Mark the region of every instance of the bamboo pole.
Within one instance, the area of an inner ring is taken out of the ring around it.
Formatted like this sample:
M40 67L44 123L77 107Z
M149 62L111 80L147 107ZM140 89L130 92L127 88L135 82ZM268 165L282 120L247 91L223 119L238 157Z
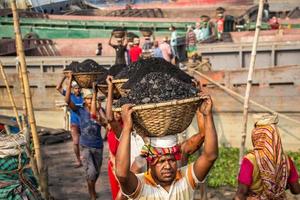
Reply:
M26 98L24 90L24 82L22 76L21 68L19 63L17 60L18 72L18 73L20 84L21 93L23 97L23 110L26 121L28 117L28 113L26 103Z
M6 86L7 92L12 106L16 119L19 129L22 130L22 124L21 124L17 108L16 107L15 101L14 99L8 83L7 77L2 64L0 60L0 68L1 74L3 78L4 82Z
M197 71L193 71L193 73L195 73L201 77L207 80L220 88L229 94L238 98L244 101L245 97L234 91L226 87L215 81L209 77L202 73ZM286 115L279 113L272 109L266 106L260 104L252 100L249 100L249 103L254 105L264 110L273 114L275 114L279 116L280 117L295 123L300 124L300 121L294 119Z
M31 131L35 153L35 158L37 163L37 167L40 179L40 185L42 194L46 200L47 198L48 200L49 193L48 195L48 190L47 183L45 183L44 170L43 162L41 152L39 138L37 132L36 124L31 95L29 84L29 80L27 72L27 68L26 64L23 44L21 36L21 32L19 22L19 16L17 12L16 4L15 0L10 0L13 15L14 27L16 43L16 47L21 70L24 87L24 91L26 99L26 104L28 111L28 116L29 122L31 129Z
M257 48L261 26L263 10L264 0L260 0L259 3L258 13L257 17L255 34L254 37L250 63L249 68L247 84L245 94L244 104L243 117L243 128L241 134L241 142L239 160L241 164L241 162L244 155L245 150L245 146L247 131L248 115L249 99L251 90L253 73L255 65Z

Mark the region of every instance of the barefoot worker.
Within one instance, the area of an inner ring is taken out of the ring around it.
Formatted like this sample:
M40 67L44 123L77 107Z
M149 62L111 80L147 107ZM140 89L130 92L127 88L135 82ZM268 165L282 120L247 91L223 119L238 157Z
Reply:
M75 166L75 168L81 167L82 165L80 158L80 154L79 143L80 132L79 125L80 125L79 118L77 114L71 110L71 115L70 119L71 125L71 135L73 143L73 149L76 157L77 163ZM77 106L81 106L83 104L83 100L81 92L81 89L78 84L74 81L73 81L72 85L73 91L70 95L70 98L73 103ZM57 91L58 91L63 95L65 96L66 94L66 90L63 89L62 85L66 78L66 76L64 76L61 80L56 87Z
M150 154L147 158L150 168L146 173L136 175L130 171L130 136L133 124L131 115L133 111L130 105L124 105L122 109L123 129L121 134L119 147L116 156L116 174L120 183L123 193L131 199L145 199L162 200L166 199L179 200L185 199L186 200L193 199L193 193L197 183L204 182L207 175L218 155L218 147L217 136L213 121L212 110L212 99L207 95L202 95L203 103L199 109L203 113L205 122L205 129L204 150L200 157L194 162L185 167L178 169L177 162L181 157L179 148L176 143L176 136L169 136L154 139L150 143L153 149L162 153L159 154Z
M70 99L70 94L72 78L72 74L69 72L68 77L69 77L65 100L72 110L77 113L80 119L80 128L81 132L80 139L80 145L83 165L85 172L90 198L91 200L95 200L96 198L95 184L99 176L102 163L103 145L103 141L101 135L101 130L100 121L98 116L100 116L97 112L97 107L96 103L97 93L96 86L97 85L93 84L93 91L90 89L83 89L83 95L84 101L83 106L76 106Z

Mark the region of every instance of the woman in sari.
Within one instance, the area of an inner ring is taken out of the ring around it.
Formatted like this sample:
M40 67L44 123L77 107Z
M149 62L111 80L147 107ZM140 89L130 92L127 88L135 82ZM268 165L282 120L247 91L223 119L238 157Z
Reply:
M282 200L286 199L285 189L290 189L291 193L296 194L300 194L300 186L298 180L299 176L295 166L290 157L286 155L283 151L281 140L277 127L278 120L277 116L272 116L268 115L263 117L255 123L255 127L252 133L252 142L254 149L244 157L240 169L238 180L239 183L237 192L235 198L237 200Z

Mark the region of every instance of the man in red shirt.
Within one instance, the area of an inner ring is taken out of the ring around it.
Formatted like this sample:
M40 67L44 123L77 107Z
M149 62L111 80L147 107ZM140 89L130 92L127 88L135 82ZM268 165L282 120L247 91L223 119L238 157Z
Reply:
M139 38L134 38L134 46L130 49L129 53L130 57L130 61L133 62L139 61L138 60L140 57L142 53L142 49L139 46L139 42L140 44Z
M223 13L218 13L218 17L216 21L217 31L217 36L218 40L221 40L222 34L224 31L224 24L225 20L224 15Z

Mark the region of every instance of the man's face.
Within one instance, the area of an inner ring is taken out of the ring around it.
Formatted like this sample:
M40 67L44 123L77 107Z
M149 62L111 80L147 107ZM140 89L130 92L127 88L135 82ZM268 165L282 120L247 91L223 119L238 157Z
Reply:
M159 184L164 185L168 184L167 185L171 184L174 180L176 176L177 168L177 162L174 156L173 155L169 155L167 156L163 156L159 157L157 162L153 165L151 165L151 172L152 174L159 183Z
M114 112L114 119L117 121L121 120L121 113L119 112Z
M78 96L79 95L81 91L80 87L76 86L73 88L73 91L74 95Z
M92 97L88 97L84 99L85 106L86 104L87 106L88 107L89 107L90 109L92 101Z

